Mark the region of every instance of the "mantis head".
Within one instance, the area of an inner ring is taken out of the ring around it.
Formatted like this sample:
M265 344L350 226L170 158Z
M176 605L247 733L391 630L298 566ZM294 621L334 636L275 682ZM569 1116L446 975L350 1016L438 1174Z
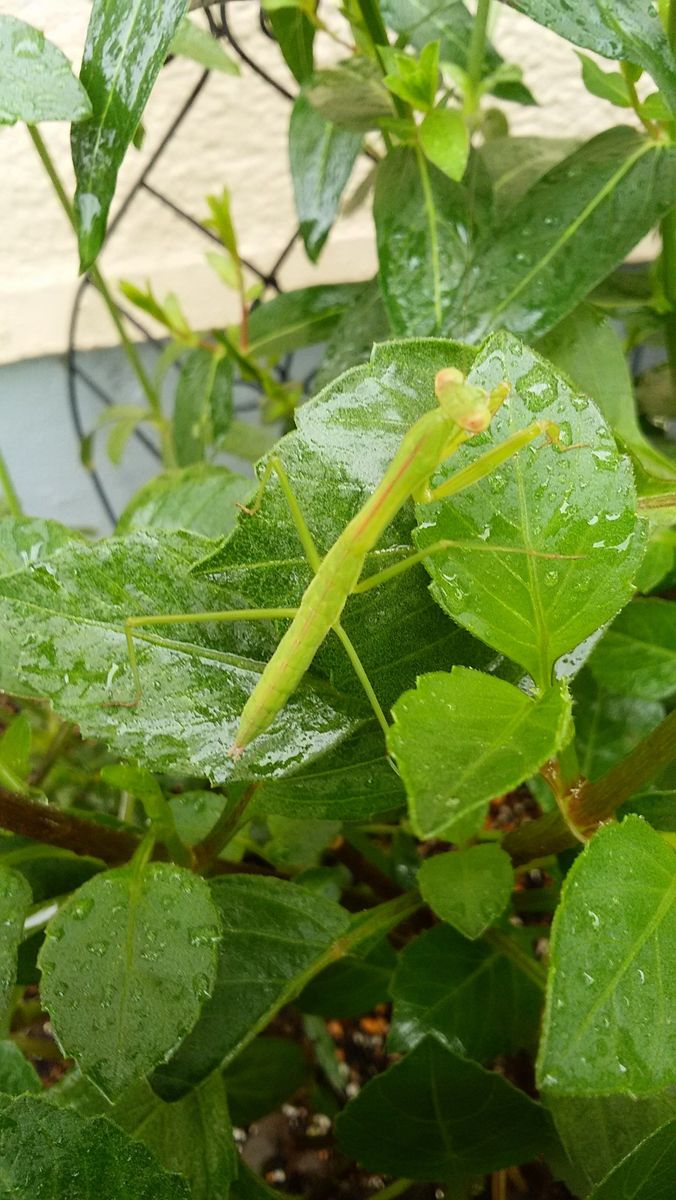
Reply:
M510 389L509 384L501 383L490 392L478 386L468 383L460 370L451 367L440 370L435 377L435 392L437 399L445 414L472 435L481 432L487 428L494 414L507 397Z

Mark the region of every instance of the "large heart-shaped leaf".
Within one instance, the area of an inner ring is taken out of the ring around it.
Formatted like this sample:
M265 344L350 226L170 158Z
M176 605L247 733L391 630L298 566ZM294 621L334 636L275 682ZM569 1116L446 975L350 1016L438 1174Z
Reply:
M75 1057L84 1072L107 1096L114 1097L166 1058L196 1021L205 998L211 993L216 971L219 916L204 880L178 867L157 863L142 867L133 861L129 866L105 872L84 884L51 921L39 960L42 973L41 993L64 1052Z
M34 124L44 121L60 120L78 122L91 116L91 104L84 88L73 75L70 65L64 54L37 29L10 15L0 15L0 125L23 121Z
M446 500L418 506L420 526L416 539L421 549L444 538L465 544L428 560L435 597L456 620L523 666L543 689L550 684L554 664L618 611L632 594L634 573L643 553L643 528L638 520L630 462L619 452L595 405L575 392L543 359L508 335L499 334L487 339L471 370L469 380L490 389L506 379L513 390L486 433L461 449L443 475L475 462L485 451L535 420L550 420L558 426L563 444L575 447L565 452L559 447L531 445L497 469L487 479Z
M676 856L643 819L629 815L621 824L603 827L592 839L567 876L553 927L546 1010L538 1066L540 1087L562 1095L650 1094L676 1082L676 1035L671 1010L676 981Z

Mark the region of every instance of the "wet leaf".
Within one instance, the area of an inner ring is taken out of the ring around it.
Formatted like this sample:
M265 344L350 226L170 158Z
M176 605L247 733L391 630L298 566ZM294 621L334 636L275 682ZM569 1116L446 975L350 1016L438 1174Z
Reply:
M233 366L228 358L218 357L208 349L196 348L188 354L182 366L176 390L173 420L173 435L178 465L184 467L200 461L204 458L207 447L216 442L228 431L233 416Z
M211 885L213 900L219 912L223 931L220 943L217 979L211 999L204 1006L200 1020L167 1064L154 1073L153 1088L166 1100L176 1100L219 1066L227 1064L263 1028L286 996L289 1001L303 987L305 973L348 925L348 916L339 905L278 879L238 877L216 879Z
M33 124L55 120L78 122L91 116L91 104L84 88L73 75L69 62L63 53L38 30L13 16L0 14L0 125L22 121Z
M345 370L368 361L374 344L386 340L390 331L377 278L365 286L341 316L329 337L324 356L314 381L313 391L317 392L335 379Z
M164 1060L194 1025L215 981L219 919L205 882L185 869L158 863L141 866L133 862L129 866L105 872L85 884L52 918L39 960L42 976L41 993L64 1053L75 1058L84 1073L111 1099Z
M465 272L469 218L464 190L410 149L400 148L389 153L378 167L374 206L381 289L392 331L401 337L437 333L450 327L450 317Z
M301 95L294 103L289 130L289 159L301 235L310 261L316 262L337 215L341 197L361 148L362 142L361 135L338 129L313 108L305 96Z
M44 1100L27 1095L12 1099L2 1096L0 1100L0 1157L3 1163L0 1195L17 1200L97 1200L173 1200L190 1200L187 1185L177 1175L166 1172L146 1148L134 1142L111 1121L100 1117L88 1120L67 1109L58 1109Z
M676 1111L676 1096L664 1094L639 1100L626 1096L574 1097L548 1096L546 1105L551 1113L567 1159L563 1164L552 1163L557 1177L561 1175L575 1194L585 1195L597 1184L623 1159L647 1137L672 1117Z
M553 926L546 1009L538 1065L539 1087L555 1095L650 1094L676 1082L676 1036L669 1009L676 985L676 941L673 936L676 911L676 858L662 839L641 818L629 816L620 824L603 827L593 838L568 873Z
M252 354L275 358L282 354L325 340L345 313L351 308L363 285L346 283L331 285L317 285L284 293L256 307L250 315L249 324L249 349Z
M493 184L493 197L494 217L497 224L534 184L556 165L578 148L579 143L571 139L560 138L504 136L486 141L479 151Z
M25 879L19 874L6 866L0 866L0 1017L2 1017L9 1002L16 977L18 948L23 932L23 924L32 900L31 891Z
M617 1197L627 1197L631 1200L669 1200L673 1192L673 1182L676 1169L676 1120L672 1120L654 1133L631 1152L590 1195L589 1200L613 1200Z
M676 152L627 127L618 127L599 134L553 168L527 191L496 232L493 227L476 244L471 265L461 287L455 281L456 298L448 298L453 329L467 340L478 341L487 331L502 327L531 339L543 336L617 266L638 241L664 214L673 203Z
M564 5L555 0L513 0L513 6L573 43L592 50L604 57L638 64L648 71L670 98L672 107L676 107L676 88L674 72L674 56L670 50L665 31L659 17L657 5L636 4L634 0L614 0L611 5L602 0L572 0Z
M0 1040L0 1094L13 1096L29 1093L40 1094L43 1090L43 1085L33 1066L29 1063L13 1040Z
M113 196L119 168L140 121L147 101L186 9L186 0L98 0L94 0L87 33L80 79L91 101L93 112L92 119L72 130L71 147L77 185L75 199L81 271L85 271L95 260L103 242L108 213Z
M400 953L390 990L394 1003L389 1045L394 1052L410 1049L427 1033L436 1032L450 1045L481 1061L492 1060L497 1054L513 1052L533 1046L537 1039L543 996L544 975L535 960L522 945L515 930L507 935L515 941L515 950L521 950L518 961L505 953L504 943L484 941L469 942L448 925L439 924L415 939Z
M512 865L508 855L499 846L491 844L475 846L455 852L437 855L423 861L418 876L418 883L422 896L439 918L456 928L465 938L475 939L497 920L509 903L514 882Z
M476 461L485 451L535 420L549 419L559 427L562 444L576 447L568 451L536 441L469 489L434 504L418 505L420 525L416 540L421 548L445 537L468 545L428 560L433 594L455 620L524 667L543 689L550 684L554 664L617 612L632 594L634 573L643 555L644 526L636 517L636 500L630 463L618 450L595 405L572 389L544 360L504 333L486 339L468 379L490 389L505 379L513 389L486 433L466 444L433 482L438 483L456 470Z
M285 61L297 82L303 85L313 74L313 49L315 28L300 5L291 5L271 8L266 14Z
M437 673L420 677L415 692L406 692L396 701L388 742L406 788L412 825L419 837L443 836L446 840L461 841L476 834L484 823L488 801L520 785L568 741L570 734L570 706L566 695L558 688L552 688L537 701L505 681L457 666L450 674Z
M125 534L136 529L147 528L192 531L214 539L226 536L235 526L239 511L236 503L246 501L252 492L252 481L226 468L206 463L197 463L190 467L166 471L156 476L141 488L128 504L118 521L117 534Z
M658 700L668 697L676 691L676 615L673 603L666 600L649 598L636 600L619 614L595 649L588 666L600 685L614 692L644 700Z
M436 1180L464 1174L482 1174L532 1159L552 1137L548 1117L543 1109L499 1075L486 1071L473 1061L456 1055L437 1037L429 1035L402 1060L368 1082L338 1117L336 1129L341 1149L369 1170L423 1180ZM383 1121L383 1111L388 1115L387 1125Z

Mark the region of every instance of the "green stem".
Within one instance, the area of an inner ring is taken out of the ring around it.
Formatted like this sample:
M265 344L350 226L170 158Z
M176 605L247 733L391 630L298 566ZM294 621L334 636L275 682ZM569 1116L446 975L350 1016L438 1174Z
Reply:
M176 466L175 456L168 423L162 412L160 400L146 372L136 347L127 334L118 307L110 290L97 265L93 265L88 273L94 285L99 292L112 320L129 363L141 387L161 436L164 462L167 467ZM74 210L45 143L37 127L29 124L28 132L56 195L73 230L77 236L77 223Z
M0 452L0 487L4 495L7 506L12 517L23 517L22 507L15 489L3 455Z
M413 1180L400 1179L374 1194L380 1200L391 1200L402 1195L409 1190L413 1185Z
M478 0L476 12L468 51L467 66L468 85L465 97L465 112L470 115L477 111L479 100L479 91L486 48L488 19L490 14L491 0Z
M643 116L640 110L641 102L637 92L634 79L632 77L630 68L627 63L620 63L621 71L632 107L638 119L651 137L654 139L659 137L661 132L659 125L651 121Z
M236 802L232 805L226 804L223 811L210 831L202 841L193 846L192 851L197 868L202 870L211 865L223 849L232 839L241 826L243 817L250 802L261 784L257 782L248 786Z

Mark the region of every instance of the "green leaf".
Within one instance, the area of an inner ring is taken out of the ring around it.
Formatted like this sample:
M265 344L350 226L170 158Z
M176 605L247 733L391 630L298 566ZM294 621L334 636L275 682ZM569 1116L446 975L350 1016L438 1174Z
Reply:
M249 324L249 352L256 356L277 357L296 349L323 341L334 329L341 318L352 307L364 284L336 284L332 285L317 285L284 293L256 307L250 315Z
M269 840L263 844L261 852L265 858L281 871L296 871L318 866L328 845L334 841L341 828L340 822L329 820L314 820L308 821L307 817L270 816L266 822L270 835Z
M632 473L628 460L620 454L595 405L575 392L544 360L504 333L487 339L468 377L471 382L490 389L508 380L513 390L486 432L462 448L435 482L472 462L517 429L523 429L536 419L552 420L560 428L563 445L575 446L568 451L537 443L521 452L480 483L446 500L417 507L421 524L416 540L421 549L442 538L467 544L429 560L433 594L453 618L528 670L541 688L548 687L554 663L607 621L632 595L634 574L643 552L644 525L638 519ZM539 553L564 557L538 557Z
M389 91L416 109L426 112L433 107L439 82L439 41L429 43L422 48L418 60L395 49L389 49L384 56L389 73L385 75L383 80Z
M232 1127L224 1083L220 1073L215 1073L177 1102L168 1105L155 1095L147 1082L143 1081L125 1095L109 1115L118 1124L133 1138L146 1146L166 1170L178 1173L189 1182L191 1200L228 1200L231 1183L237 1173L239 1161L232 1134Z
M186 17L179 26L170 45L170 53L188 58L198 63L205 68L236 76L240 74L240 67L225 51L221 43L207 30L194 23Z
M377 1004L386 1003L389 998L389 987L397 958L396 954L387 939L380 939L374 946L366 945L363 953L347 955L318 974L304 989L296 1001L296 1006L303 1012L315 1014L329 1018L342 1018L359 1017L373 1009Z
M2 1096L0 1100L0 1157L2 1161L2 1189L6 1197L15 1200L94 1200L188 1200L190 1196L186 1183L176 1175L167 1173L146 1148L135 1143L113 1123L102 1117L88 1120L67 1109L57 1109L46 1101L30 1096L21 1096L15 1099Z
M521 784L570 739L570 704L560 688L552 688L536 701L506 681L457 666L450 674L436 673L419 678L416 690L404 693L395 704L388 742L407 790L410 818L416 834L422 838L441 836L450 841L463 841L477 833L484 822L489 801Z
M590 1195L589 1200L613 1200L617 1197L626 1197L630 1200L669 1200L673 1192L673 1182L676 1169L676 1120L672 1120L650 1136L631 1152Z
M116 532L119 536L141 528L176 530L187 530L215 539L226 536L235 526L238 515L237 504L245 502L252 492L251 480L223 467L205 463L197 463L187 468L166 471L154 477L137 492L119 518Z
M0 14L0 125L22 121L33 124L45 121L59 120L78 122L91 116L92 109L86 91L74 76L66 56L38 30L13 16Z
M368 60L356 57L331 68L315 72L310 84L306 86L305 94L312 105L324 118L340 128L354 132L363 132L369 129L377 128L381 119L395 116L395 109L391 98L383 83L375 65Z
M676 692L676 615L672 601L648 598L636 600L619 614L595 649L589 661L589 667L599 684L611 691L644 700L661 700Z
M664 706L656 701L640 699L633 695L619 695L607 690L597 680L586 666L573 681L574 718L578 759L581 774L587 779L595 780L626 756L666 715Z
M303 84L312 76L314 64L313 59L313 47L315 32L315 27L301 7L290 5L268 11L267 16L284 58L292 74L298 83Z
M550 331L540 344L538 349L570 378L575 385L594 400L617 436L648 473L676 485L676 464L654 448L642 433L639 423L631 377L622 343L610 321L591 305L585 303L578 307Z
M547 1097L546 1104L552 1116L567 1159L562 1169L557 1163L552 1163L556 1176L560 1173L575 1194L585 1195L640 1143L673 1116L676 1105L676 1097L665 1094L638 1100L623 1095L600 1097Z
M389 338L390 330L377 278L359 292L341 315L329 336L323 359L313 383L313 391L318 392L349 368L368 361L374 344Z
M24 838L11 838L4 836L0 841L0 857L3 867L15 869L26 880L32 893L33 902L37 904L64 894L80 886L101 869L101 861Z
M307 973L337 937L346 931L349 916L337 905L295 885L273 878L249 878L241 876L215 880L211 886L213 899L221 919L223 934L220 942L217 979L211 999L205 1004L199 1022L166 1065L155 1072L152 1086L166 1100L176 1100L217 1067L231 1062L239 1051L264 1027L285 997L288 1001L302 988Z
M300 95L293 105L289 129L289 159L300 229L307 254L312 262L316 262L337 215L341 197L361 148L362 136L335 127L313 108L306 96Z
M544 176L555 166L578 148L579 143L572 139L538 137L519 137L503 136L485 142L479 151L493 184L493 205L495 221L497 225L534 184Z
M32 563L38 563L48 558L56 549L73 542L82 543L83 539L78 533L54 521L38 518L6 517L0 520L0 577L24 569Z
M435 109L427 113L419 128L420 144L427 159L452 180L457 181L462 179L467 163L470 145L468 128L460 112L456 110L446 109Z
M258 1118L276 1109L303 1084L308 1075L308 1067L302 1047L295 1042L279 1037L261 1037L250 1043L225 1070L223 1078L226 1086L232 1119L236 1125L246 1127Z
M215 980L219 931L218 915L205 881L181 868L159 863L142 866L133 862L129 866L105 872L88 882L62 907L50 923L39 961L42 972L41 994L64 1052L76 1059L84 1073L110 1098L119 1095L124 1089L165 1059L195 1023Z
M676 905L676 858L664 842L640 817L628 816L621 824L602 827L574 863L566 879L553 925L545 1018L538 1062L539 1086L555 1094L582 1096L624 1093L642 1097L676 1082L676 1034L669 1009L676 984L676 943L673 934Z
M227 432L232 418L233 408L233 367L229 358L219 357L209 350L198 348L189 353L182 366L176 391L173 424L173 433L178 465L184 467L203 459L207 448Z
M10 650L0 661L1 684L21 694L49 696L58 712L78 723L83 733L114 744L121 757L139 760L148 770L206 776L221 783L234 769L225 751L242 709L281 633L267 622L164 626L170 642L151 631L135 638L144 692L138 707L123 710L107 706L107 700L128 700L133 687L122 624L127 615L220 610L243 605L243 592L237 579L229 587L197 578L190 570L215 544L192 534L145 530L90 546L74 542L52 561L38 563L0 580L0 628ZM272 735L262 735L256 754L263 753L262 772L267 776L311 759L311 742L320 753L358 727L365 711L360 696L358 705L321 680L315 685L304 683L287 706ZM299 705L306 708L305 718L299 716Z
M0 1019L4 1014L12 993L16 978L18 948L22 937L24 920L32 900L31 891L25 879L19 874L3 865L0 869Z
M632 108L632 100L626 80L620 72L604 72L599 65L585 54L578 53L582 68L582 79L587 90L593 95L606 100L618 106L628 108Z
M29 759L31 744L31 726L25 713L20 713L9 721L9 723L0 737L0 783L5 787L22 795L30 795L30 789L26 782L29 769Z
M284 1200L282 1194L268 1185L258 1176L242 1161L239 1167L239 1173L231 1191L231 1200Z
M514 882L512 865L508 855L497 844L475 846L453 853L437 855L423 861L418 876L418 883L422 896L439 918L453 926L466 938L476 939L497 920L509 903Z
M29 1093L40 1094L43 1090L43 1086L34 1068L26 1059L16 1044L10 1040L0 1040L0 1093L13 1096Z
M407 1050L428 1033L437 1032L451 1045L482 1061L493 1059L497 1054L531 1047L537 1038L542 1002L542 982L536 982L540 967L517 942L516 931L509 932L509 942L468 941L447 925L439 924L412 941L400 954L390 989L394 1004L389 1044L393 1051ZM505 947L516 949L518 961L505 953Z
M401 808L406 801L400 777L393 770L379 731L367 728L358 731L335 748L283 778L269 780L255 797L255 811L262 815L268 814L334 820L367 820L389 810Z
M557 0L513 0L513 6L576 45L580 45L608 58L628 61L639 65L649 72L669 97L672 108L676 108L676 87L673 56L655 4L638 4L633 0L613 0L612 5L605 0L573 0L564 6Z
M473 257L474 264L456 298L453 328L474 342L487 331L503 326L530 339L542 336L578 304L612 270L672 205L675 184L676 150L650 140L633 129L619 127L601 133L550 170L521 198L497 233L493 228L478 242Z
M449 318L465 269L468 218L465 191L433 167L428 167L423 156L410 149L400 148L389 153L378 167L374 204L374 214L380 271L380 284L392 331L401 336L426 335L449 327Z
M186 0L112 0L94 0L84 51L80 80L89 95L93 111L92 119L72 130L71 145L77 185L74 202L77 221L81 271L85 271L96 259L104 238L108 213L113 196L119 168L140 121L147 101L186 8Z
M452 1052L439 1038L428 1035L405 1058L368 1082L337 1118L336 1131L341 1149L368 1170L423 1180L443 1179L459 1175L482 1174L527 1161L543 1149L552 1136L546 1111L501 1077ZM387 1113L387 1125L383 1121L383 1112Z

